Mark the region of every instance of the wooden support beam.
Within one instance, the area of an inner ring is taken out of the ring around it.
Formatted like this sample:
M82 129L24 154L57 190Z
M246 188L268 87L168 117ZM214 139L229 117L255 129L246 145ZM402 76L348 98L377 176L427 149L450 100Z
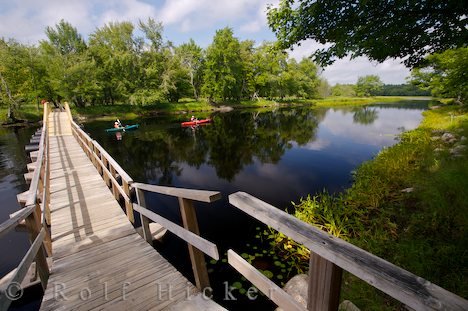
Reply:
M32 172L36 169L37 165L37 163L35 162L30 162L32 163L28 163L27 166L28 172Z
M308 310L319 311L334 311L338 310L341 285L342 269L331 262L311 252L310 256L309 269L308 298Z
M152 245L152 238L150 229L149 224L150 220L147 216L140 212L140 219L142 227L143 238L151 245ZM141 207L146 208L146 201L144 196L144 192L141 190L137 190L137 193L136 191L138 205L143 206Z
M40 226L37 225L39 219L39 215L35 211L26 218L26 225L28 229L30 239L33 243L41 235L41 240L39 249L37 250L35 255L36 261L36 265L41 281L42 286L44 290L46 289L49 276L50 272L48 266L46 256L46 250L44 247L43 242L46 235L46 230Z
M31 145L27 145L26 144L25 149L26 152L37 151L39 150L39 145L37 144L29 144Z
M188 248L196 284L197 288L200 290L210 287L209 278L204 255L201 251L190 244L188 244ZM183 198L179 198L179 204L183 222L184 228L190 231L199 236L200 234L195 210L193 206L193 201L188 199Z
M36 162L38 157L38 151L31 151L33 152L29 152L29 155L31 159L31 161Z
M34 172L29 172L27 173L26 173L23 175L25 180L27 184L30 184L32 179L34 175Z

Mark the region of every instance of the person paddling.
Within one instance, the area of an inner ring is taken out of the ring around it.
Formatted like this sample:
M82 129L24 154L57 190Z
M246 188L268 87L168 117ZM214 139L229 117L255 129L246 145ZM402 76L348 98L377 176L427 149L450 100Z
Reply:
M118 128L123 127L123 126L120 120L118 118L114 123L114 128Z

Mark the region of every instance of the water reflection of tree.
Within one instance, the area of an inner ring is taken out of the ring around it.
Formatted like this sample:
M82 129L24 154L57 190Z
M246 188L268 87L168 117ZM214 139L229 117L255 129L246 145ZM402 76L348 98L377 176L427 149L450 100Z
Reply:
M193 133L191 129L171 128L162 129L154 125L145 126L145 130L135 132L133 137L126 137L115 146L115 141L107 142L108 146L112 151L112 155L127 169L134 179L169 185L173 184L173 177L181 174L184 163L196 168L206 163L214 167L219 178L230 181L247 165L251 164L256 159L263 163L277 163L288 149L292 147L292 142L302 145L315 139L318 125L325 115L325 110L311 110L299 109L280 109L273 111L247 111L219 114L213 116L214 122L207 126L198 128Z
M27 154L23 147L28 144L34 129L30 128L23 129L13 128L11 129L0 129L0 179L2 179L8 175L13 174L17 176L17 182L15 186L19 192L24 190L26 186L22 175L26 172Z
M378 118L378 110L374 108L366 107L362 107L364 108L357 108L354 110L353 119L354 123L357 123L365 125L369 125L375 122Z

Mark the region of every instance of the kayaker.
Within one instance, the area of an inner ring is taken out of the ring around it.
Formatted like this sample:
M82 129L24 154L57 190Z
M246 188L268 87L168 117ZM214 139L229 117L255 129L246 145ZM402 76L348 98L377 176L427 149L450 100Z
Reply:
M114 123L114 128L118 128L123 127L123 126L118 118Z
M192 122L193 122L197 121L197 117L196 119L195 116L192 115L191 119L189 120Z

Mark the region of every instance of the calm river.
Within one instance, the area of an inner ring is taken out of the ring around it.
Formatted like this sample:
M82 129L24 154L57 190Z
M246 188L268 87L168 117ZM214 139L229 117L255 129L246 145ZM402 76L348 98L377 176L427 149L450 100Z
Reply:
M244 253L251 254L266 250L264 270L268 270L269 252L268 245L256 237L264 227L227 202L227 196L237 191L247 192L283 210L292 207L290 202L325 189L333 193L347 188L352 182L352 171L361 163L372 158L383 148L395 144L399 133L417 127L429 102L416 101L369 106L365 108L323 109L289 108L270 110L242 110L212 115L214 123L196 128L181 128L180 123L184 117L164 116L138 120L140 127L137 131L123 133L121 137L106 133L104 129L111 127L113 122L94 121L85 123L83 128L108 151L135 181L158 185L221 191L224 199L211 204L195 203L201 235L218 246L221 257L220 261L208 263L215 300L229 309L241 309L246 303L257 309L272 309L273 305L261 298L253 302L248 301L238 290L232 292L238 301L224 301L226 283L247 289L251 285L225 263L225 251L230 248L240 254ZM2 200L0 221L4 221L16 209L15 196L26 188L21 176L26 170L26 161L23 146L34 129L0 131L0 193ZM27 238L19 233L14 232L1 240L0 275L4 274L17 264L27 248ZM189 279L193 279L185 243L169 233L162 243L155 243L156 248L182 271ZM146 198L149 208L174 221L181 223L177 199L149 194ZM279 284L288 278L287 273L278 280L276 270L273 280Z

